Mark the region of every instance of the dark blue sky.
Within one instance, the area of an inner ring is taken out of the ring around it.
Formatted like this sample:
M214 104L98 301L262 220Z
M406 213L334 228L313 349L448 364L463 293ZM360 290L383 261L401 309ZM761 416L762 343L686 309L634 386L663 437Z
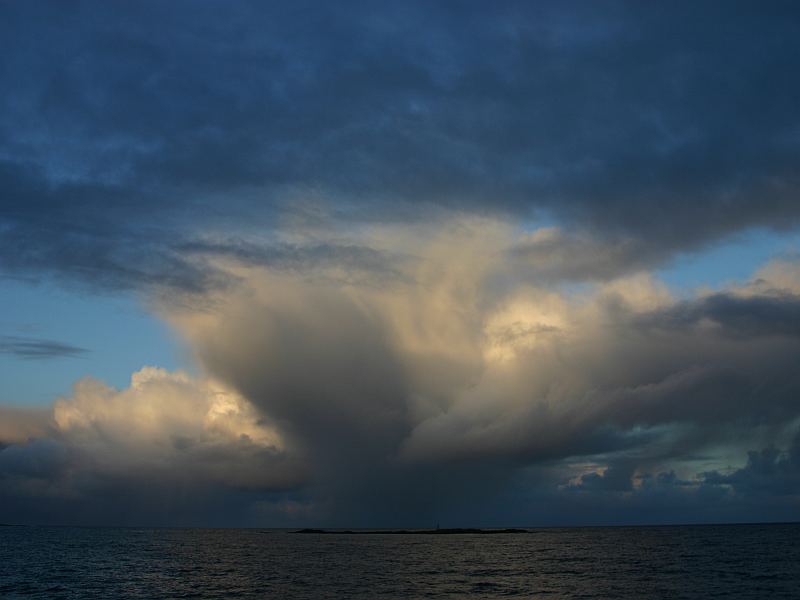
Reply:
M346 525L519 524L796 520L800 493L800 290L798 173L800 162L800 11L792 2L536 2L273 3L271 2L17 2L0 7L0 290L0 521L109 524L338 524Z

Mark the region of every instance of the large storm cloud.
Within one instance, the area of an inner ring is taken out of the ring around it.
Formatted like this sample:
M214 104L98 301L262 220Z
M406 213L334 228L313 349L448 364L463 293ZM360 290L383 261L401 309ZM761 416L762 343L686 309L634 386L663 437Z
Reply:
M785 232L798 225L799 112L800 17L791 4L675 3L661 7L626 2L466 4L293 3L126 3L7 3L0 8L0 79L11 92L0 98L0 267L4 276L85 286L95 292L135 294L186 341L199 370L195 376L145 369L125 391L87 380L49 410L1 409L0 498L10 514L49 516L51 521L164 522L285 523L418 524L444 514L466 521L577 522L595 505L595 520L713 520L787 517L797 497L797 431L800 424L800 269L795 255L772 260L748 280L676 296L660 281L654 269L754 228ZM64 343L40 351L72 356L84 349ZM5 353L25 352L24 340L5 336ZM759 502L755 491L771 490L771 502Z
M405 223L376 227L349 240L350 252L316 254L320 239L307 248L296 244L292 260L261 260L251 252L215 252L211 266L230 281L225 287L202 293L191 291L154 296L154 310L181 334L211 384L151 369L135 375L130 391L117 392L92 381L79 384L72 400L55 403L52 429L14 441L3 453L8 477L19 491L18 464L55 465L41 477L60 492L65 471L104 481L114 474L114 489L143 482L171 487L186 481L222 489L294 494L290 509L319 522L379 523L388 520L434 519L440 512L486 517L480 506L525 479L530 468L541 470L536 486L546 507L560 494L580 508L589 495L623 494L616 504L644 502L661 492L676 495L687 514L711 488L728 498L734 516L746 471L723 474L720 466L742 464L749 450L789 446L800 425L800 381L793 366L800 357L800 334L794 324L800 305L799 266L791 257L767 264L746 283L678 298L647 273L620 277L576 292L537 282L528 265L514 258L518 246L534 234L520 233L502 221L470 218L412 227ZM289 521L294 517L277 510L271 516ZM520 497L509 508L523 514ZM28 456L47 450L47 460ZM778 462L780 473L794 463Z

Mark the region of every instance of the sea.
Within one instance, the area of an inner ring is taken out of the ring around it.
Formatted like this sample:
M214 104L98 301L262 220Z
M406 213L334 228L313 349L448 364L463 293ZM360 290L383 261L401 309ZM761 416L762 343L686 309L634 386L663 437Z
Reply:
M0 598L78 599L243 598L317 599L322 598L547 598L623 599L800 598L800 524L566 528L531 529L523 533L428 535L412 533L298 533L288 530L246 529L89 528L15 526L0 528Z

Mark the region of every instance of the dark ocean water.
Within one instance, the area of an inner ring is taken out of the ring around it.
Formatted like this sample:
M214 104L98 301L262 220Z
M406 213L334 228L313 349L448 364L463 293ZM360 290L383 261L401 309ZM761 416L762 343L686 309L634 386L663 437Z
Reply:
M364 598L511 597L534 598L800 598L800 525L766 525L540 529L524 534L490 535L347 535L297 534L272 530L200 529L141 529L0 527L0 598Z

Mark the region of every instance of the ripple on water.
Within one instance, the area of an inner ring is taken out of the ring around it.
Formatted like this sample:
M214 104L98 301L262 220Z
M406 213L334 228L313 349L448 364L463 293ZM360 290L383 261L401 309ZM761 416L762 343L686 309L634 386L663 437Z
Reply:
M559 598L794 598L800 585L800 525L744 525L728 526L556 529L542 529L533 534L436 536L384 535L307 536L269 530L157 529L104 529L13 527L0 529L0 597L5 598L234 598L458 598L538 597Z

